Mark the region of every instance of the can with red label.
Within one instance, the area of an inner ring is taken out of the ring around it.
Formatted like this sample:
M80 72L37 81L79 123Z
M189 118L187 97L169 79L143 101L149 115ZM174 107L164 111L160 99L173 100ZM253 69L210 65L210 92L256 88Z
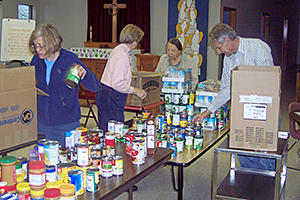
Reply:
M7 182L0 182L0 194L6 194L7 192Z
M91 165L90 158L90 149L88 144L78 144L76 145L77 151L77 165L82 167L86 166L90 166Z
M110 146L115 147L115 133L111 132L106 132L105 135L105 144L106 146Z
M136 140L136 139L132 141L132 149L131 151L132 163L136 165L140 165L144 163L145 163L145 159L144 144L142 140Z
M126 152L127 155L131 155L132 143L133 139L134 141L135 135L135 131L128 131L130 132L125 135Z

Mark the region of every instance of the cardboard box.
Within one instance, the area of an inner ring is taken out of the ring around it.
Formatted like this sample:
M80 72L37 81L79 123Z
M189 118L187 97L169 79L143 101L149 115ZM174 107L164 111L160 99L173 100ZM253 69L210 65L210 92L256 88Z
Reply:
M37 124L36 101L35 74L34 66L27 67L7 68L3 68L3 64L0 68L0 133L1 137L0 144L0 150L8 148L28 142L32 141L37 140Z
M143 100L142 100L137 96L133 94L128 94L126 105L129 106L134 106L139 107L149 105L155 103L160 102L160 98L161 78L161 74L145 71L141 71L139 72L132 72L132 79L131 86L145 90L147 93L147 97Z
M237 148L268 151L277 151L280 102L281 80L281 70L279 66L239 66L232 70L232 90L231 101L230 142L229 146L233 148Z

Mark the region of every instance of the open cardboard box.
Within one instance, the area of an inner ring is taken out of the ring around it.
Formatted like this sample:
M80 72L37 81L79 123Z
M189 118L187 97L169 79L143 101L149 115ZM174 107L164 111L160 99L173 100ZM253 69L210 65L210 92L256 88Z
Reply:
M9 148L18 145L37 140L37 123L36 100L37 91L35 87L35 73L34 66L19 67L11 68L6 68L2 63L0 66L0 134L1 138L0 143L0 150Z

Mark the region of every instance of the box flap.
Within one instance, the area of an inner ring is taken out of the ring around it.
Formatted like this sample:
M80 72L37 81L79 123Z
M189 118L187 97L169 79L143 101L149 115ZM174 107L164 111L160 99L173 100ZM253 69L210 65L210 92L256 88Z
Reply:
M7 68L0 68L0 92L4 92L22 89L34 88L35 86L35 79L34 66L29 66L25 67Z

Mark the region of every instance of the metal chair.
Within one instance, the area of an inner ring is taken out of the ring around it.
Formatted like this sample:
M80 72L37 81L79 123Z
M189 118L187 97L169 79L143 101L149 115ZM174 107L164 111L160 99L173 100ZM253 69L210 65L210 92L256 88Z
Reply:
M79 99L80 107L84 107L88 108L88 110L87 114L81 114L81 117L84 118L85 118L85 122L82 124L81 125L85 127L86 127L87 124L89 119L91 118L94 119L95 122L98 128L98 121L95 113L93 109L94 106L96 106L95 95L97 94L93 92L91 92L85 89L80 85L79 86L79 91L78 95Z
M300 103L298 102L291 102L289 105L289 128L291 136L295 139L297 140L289 147L288 151L297 143L299 142L300 138ZM297 151L298 155L299 156L300 156L299 153L300 153L300 149ZM296 124L297 122L297 126L296 128ZM299 114L296 113L299 112Z

